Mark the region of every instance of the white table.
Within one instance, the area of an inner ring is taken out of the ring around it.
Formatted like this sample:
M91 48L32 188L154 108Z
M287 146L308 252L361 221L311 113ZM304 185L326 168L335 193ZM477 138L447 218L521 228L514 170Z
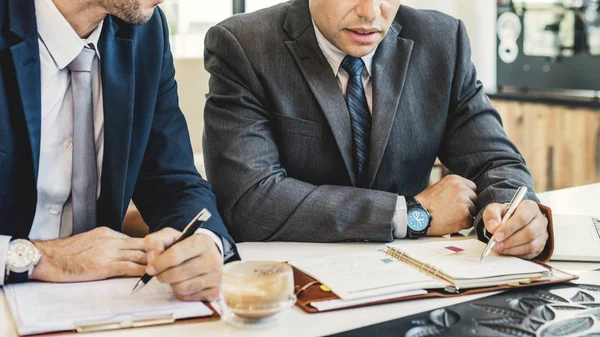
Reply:
M106 337L110 336L121 337L141 336L146 337L187 336L258 336L264 337L295 336L319 336L341 332L453 304L478 298L486 295L474 295L451 299L433 299L412 301L320 314L306 314L295 306L283 323L272 328L256 330L242 330L231 327L222 322L171 325L159 327L108 332L88 335ZM381 244L368 243L330 244L276 243L243 243L238 246L244 259L275 259L283 261L305 257L327 255L362 250L366 251L377 249ZM569 214L600 214L600 184L586 186L545 193L539 195L543 203L553 208L554 213ZM17 337L3 293L0 294L0 337ZM578 273L600 268L600 263L578 263L552 262L553 266L569 272Z

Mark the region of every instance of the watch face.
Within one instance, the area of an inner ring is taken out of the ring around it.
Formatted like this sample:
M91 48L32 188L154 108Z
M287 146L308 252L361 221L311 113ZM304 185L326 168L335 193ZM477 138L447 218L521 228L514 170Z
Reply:
M418 232L425 230L428 226L429 222L429 217L426 211L420 208L414 208L409 211L407 215L408 219L408 225L411 230Z
M37 250L34 245L30 242L25 240L15 240L9 244L7 255L7 265L10 270L19 272L27 270L33 263L34 265L37 255Z

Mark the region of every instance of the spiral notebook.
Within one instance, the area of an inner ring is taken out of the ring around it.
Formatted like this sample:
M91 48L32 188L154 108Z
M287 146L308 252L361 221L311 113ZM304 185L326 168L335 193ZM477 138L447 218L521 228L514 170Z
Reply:
M452 296L539 284L563 282L577 278L575 276L562 272L540 263L524 260L514 257L499 255L493 252L481 263L479 259L485 247L484 243L474 239L465 240L422 242L414 242L402 244L390 244L380 250L364 253L358 253L298 260L287 262L295 268L295 279L299 306L309 312L326 311L413 298Z

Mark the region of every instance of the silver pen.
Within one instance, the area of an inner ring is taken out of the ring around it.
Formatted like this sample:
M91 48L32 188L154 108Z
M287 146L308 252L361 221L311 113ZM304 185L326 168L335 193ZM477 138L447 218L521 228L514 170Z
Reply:
M522 186L516 192L508 206L508 209L506 213L502 218L500 226L505 224L515 211L516 209L522 201L528 189L524 186ZM480 258L480 262L484 260L487 255L489 254L496 244L495 236L493 235L487 244Z

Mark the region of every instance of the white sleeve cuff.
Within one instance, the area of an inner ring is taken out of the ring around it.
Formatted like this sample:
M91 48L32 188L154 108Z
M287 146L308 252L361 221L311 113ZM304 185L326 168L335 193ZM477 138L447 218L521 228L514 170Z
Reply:
M398 196L394 215L392 221L392 225L394 229L394 239L402 239L406 237L407 233L407 207L405 198L402 196Z
M222 257L224 256L223 245L223 243L220 237L210 230L203 228L199 228L196 232L196 234L204 234L210 236L213 240L217 246L220 252ZM1 252L1 247L0 250Z
M8 236L4 236L0 235L0 286L4 285L4 281L6 273L6 262L9 243L12 237Z

